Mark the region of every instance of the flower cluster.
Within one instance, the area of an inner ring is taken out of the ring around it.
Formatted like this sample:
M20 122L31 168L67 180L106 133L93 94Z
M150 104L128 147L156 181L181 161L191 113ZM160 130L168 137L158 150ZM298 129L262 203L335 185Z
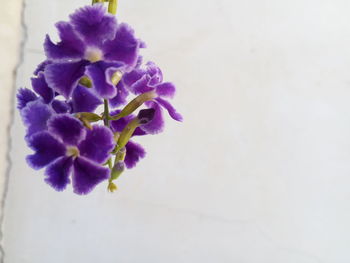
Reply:
M145 154L144 148L130 138L134 137L160 133L164 129L163 111L167 112L174 120L181 121L182 117L167 100L175 95L175 86L169 82L164 82L161 70L152 62L143 63L138 51L146 46L140 39L136 38L133 29L125 23L118 23L114 15L107 12L103 5L99 3L79 9L71 15L68 22L58 22L56 26L60 40L56 43L47 35L43 46L47 59L36 68L31 79L32 89L22 88L17 92L18 108L26 128L26 141L34 153L27 157L28 164L35 169L45 168L45 181L56 190L63 191L71 181L75 194L87 194L93 190L95 186L105 180L109 181L108 188L111 192L117 189L113 182L126 169L133 168ZM134 97L128 104L127 99L129 95Z

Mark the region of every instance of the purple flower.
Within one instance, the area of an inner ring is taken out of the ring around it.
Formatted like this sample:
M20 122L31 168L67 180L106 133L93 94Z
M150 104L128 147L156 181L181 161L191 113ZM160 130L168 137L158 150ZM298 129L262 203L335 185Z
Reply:
M102 4L95 4L92 6L87 6L80 9L70 16L70 22L60 22L56 24L61 41L55 44L51 40L49 36L46 36L44 47L47 58L53 63L46 65L45 72L45 76L50 87L65 97L69 98L80 79L86 74L92 79L93 87L98 95L103 98L112 99L118 95L118 89L109 82L110 71L129 71L137 64L138 58L138 52L142 42L134 37L134 31L126 23L118 24L114 16L108 13Z
M147 154L140 144L133 141L132 137L160 133L164 128L163 108L167 110L169 114L174 120L181 121L182 117L168 101L175 93L175 86L169 82L163 82L163 75L159 67L150 61L142 68L142 58L138 49L146 47L145 43L135 37L133 29L125 23L118 23L115 17L107 12L102 2L78 9L69 17L69 21L56 23L60 41L54 43L47 34L44 44L46 59L36 67L31 80L31 89L21 88L17 94L17 106L26 128L25 140L34 153L26 157L31 168L38 169L45 168L45 181L57 191L62 191L72 182L74 192L81 195L90 193L101 182L108 179L108 189L113 193L117 188L113 181L119 178L125 168L131 169ZM138 96L127 104L128 93ZM109 2L109 11L114 13L115 3ZM140 107L142 107L137 116L130 114ZM104 103L104 111L96 111ZM110 113L109 108L118 108ZM104 122L104 127L98 124Z
M145 69L141 68L137 68L131 72L124 75L123 80L129 90L136 95L138 95L147 92L153 91L155 94L154 100L150 102L146 102L146 105L150 108L154 108L156 112L155 111L155 116L151 122L141 128L149 134L155 134L163 131L164 123L162 112L162 108L166 109L171 117L175 120L182 121L182 116L176 110L165 98L173 98L176 90L174 85L169 82L163 82L163 75L159 67L158 67L152 62L148 62Z
M45 181L58 191L64 190L71 180L72 175L73 188L75 193L80 194L87 194L94 189L97 184L109 178L109 169L101 166L106 162L109 157L111 152L115 145L112 132L107 127L94 125L92 130L88 130L84 128L80 121L68 114L58 114L49 119L47 131L42 131L33 135L29 140L29 145L36 152L28 156L27 160L31 167L35 169L40 169L46 166L45 175Z

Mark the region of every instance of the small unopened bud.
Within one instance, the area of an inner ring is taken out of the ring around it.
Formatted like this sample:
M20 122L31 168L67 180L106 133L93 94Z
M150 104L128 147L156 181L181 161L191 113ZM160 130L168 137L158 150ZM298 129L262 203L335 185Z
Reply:
M118 188L113 182L109 182L108 187L108 191L112 193L118 190Z
M138 114L137 118L139 119L139 123L142 124L146 124L151 121L154 117L155 111L155 109L151 108L150 109L146 109L140 110L140 112Z

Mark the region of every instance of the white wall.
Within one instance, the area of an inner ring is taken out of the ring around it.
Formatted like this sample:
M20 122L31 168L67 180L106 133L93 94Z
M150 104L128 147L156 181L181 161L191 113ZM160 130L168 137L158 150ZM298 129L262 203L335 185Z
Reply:
M21 0L14 0L12 1L5 1L1 2L0 15L0 48L1 52L0 75L0 176L0 196L1 202L6 190L6 174L8 167L7 155L9 146L9 128L12 116L12 96L14 95L15 75L15 69L19 62L20 58L20 52L19 52L21 36L20 24L21 18ZM2 215L3 205L0 205L0 215Z
M5 263L59 263L63 262L146 263L211 262L260 263L350 263L350 161L350 70L350 2L345 0L219 0L215 1L195 0L120 0L118 19L132 24L139 36L147 42L149 47L145 52L146 57L155 61L164 69L166 79L177 83L178 93L175 103L185 118L183 125L169 121L166 131L161 135L138 140L147 148L148 156L137 168L124 174L119 182L119 190L115 195L105 192L106 185L100 185L89 197L74 196L70 190L63 193L54 192L43 181L43 175L30 169L23 160L29 152L23 139L24 130L17 112L12 130L13 146L11 153L14 164L11 175L5 215L4 233ZM25 20L29 35L25 48L25 61L20 69L17 86L28 86L31 72L43 58L42 45L44 34L48 31L53 35L55 21L63 19L77 7L90 2L65 0L56 1L38 0L26 0Z

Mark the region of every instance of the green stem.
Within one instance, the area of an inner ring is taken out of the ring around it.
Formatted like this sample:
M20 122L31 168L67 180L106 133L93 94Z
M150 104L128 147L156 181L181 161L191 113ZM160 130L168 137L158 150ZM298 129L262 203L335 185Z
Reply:
M114 15L116 15L117 9L118 0L109 0L108 11L110 13Z
M110 128L110 119L109 121L110 117L109 108L108 100L106 99L104 99L104 125L109 128ZM107 162L108 164L108 166L111 170L113 166L112 162L112 158L110 158Z
M109 109L108 100L106 99L104 99L104 125L109 128L110 128L110 116Z

